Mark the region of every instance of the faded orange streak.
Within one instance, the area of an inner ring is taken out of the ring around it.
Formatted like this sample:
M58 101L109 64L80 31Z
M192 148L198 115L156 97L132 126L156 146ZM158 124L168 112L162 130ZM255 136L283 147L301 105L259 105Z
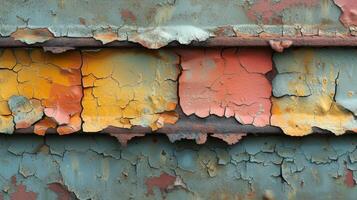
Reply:
M180 105L186 115L194 114L200 117L206 117L212 114L219 116L234 117L242 124L252 124L256 126L264 126L269 124L271 102L270 104L271 89L271 85L265 76L266 73L272 69L271 51L266 49L238 49L230 49L226 50L192 50L178 51L182 58L181 64L183 71L179 81L179 87Z
M81 54L77 51L68 52L61 54L46 53L39 49L28 50L20 49L4 49L0 57L0 70L0 79L2 83L0 87L1 96L0 97L1 107L6 108L8 99L14 95L23 96L29 99L36 99L40 101L46 116L45 121L39 121L40 125L35 128L35 133L42 135L46 132L47 128L54 128L53 123L47 123L49 117L56 123L57 130L60 134L71 133L80 130L81 121L79 114L81 111L81 103L82 93L80 68L81 66ZM6 120L9 110L5 109L0 112L0 120ZM0 123L0 130L9 129L3 126L13 126L13 124ZM67 127L71 127L71 131L63 131L61 127ZM22 127L22 124L16 124L17 127ZM10 70L1 70L1 68L5 68ZM31 126L29 123L26 127Z

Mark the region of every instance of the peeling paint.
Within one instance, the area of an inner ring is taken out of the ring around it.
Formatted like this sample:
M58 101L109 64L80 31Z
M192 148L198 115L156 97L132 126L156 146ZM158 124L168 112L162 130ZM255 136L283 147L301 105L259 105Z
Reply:
M0 53L0 78L1 82L0 89L1 94L0 98L1 104L0 116L2 123L0 128L2 132L11 133L14 131L13 124L8 120L13 120L17 128L27 128L35 124L39 121L43 126L45 123L41 123L42 116L50 117L56 124L58 134L65 134L75 132L81 129L81 119L80 117L81 107L80 103L82 95L81 78L80 70L81 64L80 52L71 52L54 55L50 53L45 53L39 49L26 50L24 49L2 49ZM39 130L35 128L35 133L43 135L44 131L36 132ZM53 123L49 126L53 128Z
M347 27L353 26L357 26L357 2L353 1L345 0L334 0L334 1L338 7L339 6L342 11L342 13L340 17L340 21Z
M339 135L344 133L348 130L355 131L357 127L357 122L354 116L357 110L357 105L354 100L354 78L357 72L354 65L357 62L355 50L329 49L321 49L317 50L309 49L300 49L298 50L290 50L286 53L274 55L274 60L278 73L273 81L273 94L275 97L271 99L273 103L272 110L271 124L280 127L288 135L300 136L308 134L313 132L313 127L324 129Z
M242 124L252 124L256 126L264 126L269 124L271 103L269 99L271 94L271 86L268 80L265 76L272 68L271 53L269 50L253 49L227 49L225 50L200 50L180 51L181 63L183 70L179 80L179 89L180 105L183 111L187 115L195 114L200 117L206 117L212 114L219 116L234 117Z
M179 72L177 65L179 61L177 56L171 52L157 51L152 52L133 50L110 50L106 49L98 52L83 52L83 66L82 70L84 87L83 110L82 117L84 122L83 129L86 132L93 132L100 131L110 126L122 128L129 128L136 126L150 127L155 130L161 127L166 123L172 124L176 122L178 118L174 111L177 103L177 77Z
M54 35L46 28L39 28L35 29L25 28L20 28L11 34L11 37L15 39L28 44L32 44L44 42L53 38L54 38Z
M234 145L228 145L211 137L205 145L197 145L191 142L183 142L171 143L163 136L151 136L134 139L127 147L123 147L111 137L102 135L90 136L73 136L63 137L48 135L44 137L24 136L2 136L0 138L0 157L2 170L0 170L0 194L5 200L16 196L20 199L118 199L261 199L354 199L357 194L355 183L356 162L350 159L356 152L356 135L347 135L339 137L325 136L310 136L302 138L294 138L283 136L246 136L238 143ZM21 175L23 171L27 171L28 176Z

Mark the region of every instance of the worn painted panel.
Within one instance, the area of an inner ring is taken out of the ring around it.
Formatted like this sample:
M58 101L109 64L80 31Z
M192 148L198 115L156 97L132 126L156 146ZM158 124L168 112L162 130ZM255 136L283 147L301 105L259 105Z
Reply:
M139 43L148 48L159 48L173 41L177 41L182 44L188 44L194 41L204 41L211 37L255 37L260 38L269 37L273 38L304 36L341 36L350 37L350 23L345 23L344 19L346 14L354 16L353 10L346 12L347 9L343 1L337 1L337 5L331 0L257 0L251 1L241 0L237 1L231 0L220 1L210 0L147 0L143 1L123 0L118 1L108 0L100 4L94 0L79 0L75 1L55 0L47 1L45 8L42 2L34 0L23 1L19 0L1 0L0 34L4 37L10 36L15 39L31 44L48 40L54 37L77 37L94 38L104 43L115 41L130 41ZM343 12L341 18L344 24L340 23L341 8Z
M177 79L179 72L178 67L179 59L177 55L169 51L117 50L112 49L110 50L102 50L98 52L83 52L83 66L82 70L84 87L83 110L82 116L84 121L83 128L84 132L93 132L100 131L110 126L122 128L129 128L136 126L150 127L155 130L161 127L166 123L172 124L176 122L179 116L174 111L177 104Z
M272 100L273 104L271 121L272 125L282 128L285 133L291 135L305 135L313 132L312 128L315 127L331 131L338 135L344 133L348 130L356 131L357 126L357 122L354 117L357 113L356 88L357 64L357 51L353 49L346 50L340 49L321 49L317 50L311 49L297 49L281 54L275 54L274 59L278 73L273 81L273 95L275 96Z
M1 194L4 199L54 199L208 199L354 199L357 194L356 185L356 136L349 136L339 137L313 137L297 138L293 140L289 137L267 136L263 137L249 136L244 138L240 143L230 146L211 138L205 145L196 145L187 141L171 144L166 138L159 136L142 138L131 141L126 148L121 147L113 138L106 136L69 136L65 137L51 136L41 137L17 136L0 136L0 158L1 162L0 181Z
M271 85L265 76L272 68L271 52L266 49L243 49L193 50L186 50L179 53L181 57L182 74L179 81L179 89L180 105L184 113L187 115L195 114L200 117L205 117L212 115L231 117L235 117L241 124L252 124L256 126L264 126L269 124L271 104L270 100L271 92Z
M82 93L80 68L82 63L80 52L71 52L58 55L54 55L50 53L45 53L39 49L28 50L24 49L2 49L0 52L0 99L1 104L0 115L0 131L11 134L14 130L14 125L17 129L28 128L35 124L34 133L43 135L48 127L46 121L50 121L51 127L56 128L58 133L65 134L75 132L81 129L81 117L80 119Z

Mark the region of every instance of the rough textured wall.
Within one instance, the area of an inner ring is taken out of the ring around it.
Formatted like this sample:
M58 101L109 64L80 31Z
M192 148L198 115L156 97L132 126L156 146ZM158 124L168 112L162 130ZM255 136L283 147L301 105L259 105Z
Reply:
M41 137L27 136L0 136L0 159L1 163L0 178L1 198L6 199L79 199L235 199L317 199L354 199L357 194L356 185L357 163L356 136L332 137L315 137L311 136L293 140L289 137L266 136L262 137L250 136L244 138L240 143L230 146L216 140L210 139L205 145L197 145L188 141L171 144L165 137L148 137L132 140L127 147L121 147L113 138L106 136L68 136L64 137L52 136Z

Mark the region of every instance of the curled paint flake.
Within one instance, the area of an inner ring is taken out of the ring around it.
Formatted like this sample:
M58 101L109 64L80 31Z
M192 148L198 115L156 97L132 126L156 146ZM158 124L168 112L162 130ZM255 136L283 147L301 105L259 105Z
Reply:
M177 122L178 116L174 111L177 103L177 85L176 81L179 72L177 66L179 61L176 55L167 51L144 51L132 50L107 49L97 52L83 52L83 66L82 70L85 88L84 92L82 117L84 122L83 129L86 132L93 132L100 131L110 126L122 128L130 128L135 125L146 127L151 127L153 131L162 127L166 123L171 124Z
M34 29L26 28L20 28L15 31L15 32L11 34L11 37L22 42L29 44L41 43L51 39L55 37L54 36L47 28L38 28Z
M247 135L248 134L242 133L228 133L224 134L217 133L213 134L210 136L218 138L222 140L228 144L231 145L238 143L243 137Z
M200 117L206 117L212 114L219 116L234 117L242 124L252 124L256 126L264 126L269 124L271 102L270 104L271 86L265 74L272 69L271 52L266 49L228 49L226 50L187 50L178 52L182 57L181 65L183 70L179 80L179 88L180 104L184 113L188 115L194 114Z

